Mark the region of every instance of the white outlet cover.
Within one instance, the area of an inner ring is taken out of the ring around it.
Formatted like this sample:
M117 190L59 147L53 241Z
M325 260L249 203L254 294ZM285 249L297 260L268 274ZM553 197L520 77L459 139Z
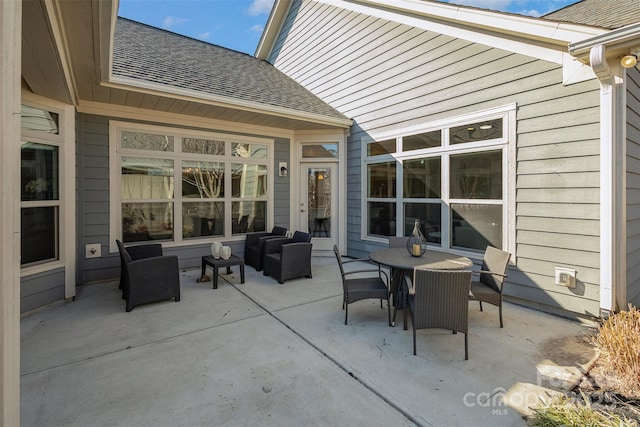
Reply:
M576 271L575 269L566 268L562 267L555 267L555 284L560 286L564 286L572 288L575 287L575 283Z
M94 244L87 244L85 247L85 258L97 258L101 257L101 245L98 243Z

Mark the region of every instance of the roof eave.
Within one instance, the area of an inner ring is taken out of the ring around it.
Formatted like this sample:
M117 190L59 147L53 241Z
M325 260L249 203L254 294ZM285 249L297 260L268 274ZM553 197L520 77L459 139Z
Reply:
M229 108L249 112L267 114L283 118L305 121L317 124L348 129L352 124L352 120L348 118L342 118L308 112L251 101L200 92L193 90L183 89L135 79L114 76L107 82L103 82L103 86L159 96L167 96L186 101L196 102L225 108Z
M255 57L264 60L268 60L268 57L274 45L281 28L291 6L291 0L275 0L275 1L268 19L254 54Z
M589 63L589 56L592 48L596 46L602 45L607 48L607 56L621 56L630 53L640 51L640 22L617 29L609 31L604 34L588 38L569 44L569 53L574 57L585 63Z
M590 37L596 37L609 32L605 29L554 21L541 18L536 18L441 3L416 0L396 0L392 2L385 0L317 0L324 3L364 13L369 9L389 12L389 20L395 15L397 22L403 22L403 18L409 16L437 24L455 24L482 33L502 34L530 41L534 44L544 43L566 51L567 44ZM268 58L288 12L290 0L276 0L256 52L255 56L262 59ZM436 31L443 28L436 26Z
M382 0L345 0L351 3L358 3L381 9L391 10L403 13L409 13L429 19L434 19L442 21L453 22L482 30L514 35L528 39L546 42L552 44L565 45L570 42L592 36L599 35L608 31L604 29L537 18L455 5L446 3L426 2L418 0L397 0L393 2Z

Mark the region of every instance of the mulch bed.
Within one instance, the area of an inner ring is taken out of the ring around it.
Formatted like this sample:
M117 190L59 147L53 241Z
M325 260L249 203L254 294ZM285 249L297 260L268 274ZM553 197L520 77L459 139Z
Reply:
M606 378L598 374L597 369L589 372L572 390L569 394L569 397L582 404L590 404L593 409L605 411L621 416L623 416L630 420L634 420L640 424L640 399L635 398L613 391L606 386Z

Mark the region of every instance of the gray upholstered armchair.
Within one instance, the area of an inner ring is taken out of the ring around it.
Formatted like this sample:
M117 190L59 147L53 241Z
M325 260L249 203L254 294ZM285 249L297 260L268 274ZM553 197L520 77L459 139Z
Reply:
M281 284L290 279L302 277L312 278L311 265L311 257L312 253L311 234L298 231L296 231L291 239L283 238L270 239L265 242L264 263L264 269L263 274L266 276L272 276L278 280Z
M276 237L284 237L286 233L287 229L279 226L274 226L271 232L258 232L248 233L246 237L244 257L245 259L245 264L254 267L257 271L261 271L263 267L264 247L266 240Z
M178 260L177 256L163 256L161 244L152 244L133 246L125 248L121 241L117 240L121 262L121 271L120 286L123 292L122 296L126 301L126 311L130 312L136 305L174 298L176 302L180 301L180 288Z

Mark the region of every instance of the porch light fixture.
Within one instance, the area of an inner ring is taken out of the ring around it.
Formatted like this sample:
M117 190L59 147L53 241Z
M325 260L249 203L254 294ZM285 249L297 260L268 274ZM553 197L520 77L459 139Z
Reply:
M287 162L279 162L279 175L280 177L284 177L288 176L288 171Z
M623 57L622 56L620 63L622 67L627 68L632 68L636 66L638 61L638 56L634 54L630 54Z

